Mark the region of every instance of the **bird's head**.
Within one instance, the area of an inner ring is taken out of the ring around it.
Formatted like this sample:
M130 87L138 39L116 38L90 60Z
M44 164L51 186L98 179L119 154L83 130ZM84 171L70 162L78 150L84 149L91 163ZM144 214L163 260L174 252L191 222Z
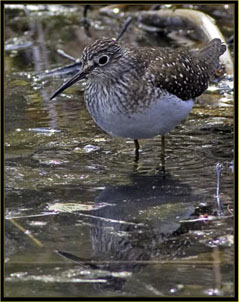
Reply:
M95 81L103 80L110 77L118 71L116 63L123 54L122 48L120 46L115 40L111 39L101 39L96 41L90 45L84 48L83 52L79 60L81 67L80 71L69 80L60 87L51 97L51 100L66 89L82 79L87 79Z

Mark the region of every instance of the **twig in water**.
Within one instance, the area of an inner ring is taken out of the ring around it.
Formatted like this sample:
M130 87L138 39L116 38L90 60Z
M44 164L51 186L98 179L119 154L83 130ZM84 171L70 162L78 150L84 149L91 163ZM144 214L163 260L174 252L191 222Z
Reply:
M9 221L13 224L20 230L30 238L37 246L42 247L44 246L41 242L32 235L29 230L27 230L18 223L13 219L9 219Z
M132 22L133 18L134 17L128 17L124 24L122 29L117 38L116 39L117 42L122 36L127 29L131 22Z
M230 205L228 205L227 208L228 212L233 216L233 210L230 209Z
M233 44L234 40L234 35L232 35L227 39L226 43L229 44Z
M38 75L39 79L43 79L48 77L51 76L58 76L67 74L71 73L75 73L79 71L80 71L81 67L81 62L77 60L76 59L75 63L62 67L56 68L45 72L45 73Z
M217 291L221 290L222 286L222 278L221 267L221 263L220 254L218 246L216 246L213 250L212 257L213 255L213 267L215 283L215 288Z
M57 49L57 53L66 58L72 61L76 62L77 59L67 54L62 50L61 49Z
M91 5L85 5L84 7L83 14L83 18L82 23L84 28L87 35L90 36L89 27L90 29L90 23L87 18L87 14L89 10L90 6Z
M218 209L218 214L219 216L223 215L222 206L220 199L220 180L221 176L222 166L220 163L217 163L216 166L217 183L216 192L216 197Z

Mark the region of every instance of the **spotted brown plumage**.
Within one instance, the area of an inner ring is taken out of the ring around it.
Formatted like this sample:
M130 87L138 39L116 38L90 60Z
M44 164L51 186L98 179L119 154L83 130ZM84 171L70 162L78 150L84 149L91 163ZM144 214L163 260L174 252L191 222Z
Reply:
M214 39L205 47L198 52L192 52L185 48L185 49L174 50L169 48L159 48L150 53L152 57L146 72L153 75L153 82L155 86L175 95L184 101L199 96L207 89L209 80L219 63L219 57L224 53L226 49L225 45L222 45L220 39Z

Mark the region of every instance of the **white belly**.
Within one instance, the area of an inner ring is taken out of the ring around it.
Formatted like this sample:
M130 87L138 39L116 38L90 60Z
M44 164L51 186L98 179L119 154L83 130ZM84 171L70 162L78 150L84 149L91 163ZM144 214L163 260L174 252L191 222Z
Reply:
M178 125L181 121L185 119L190 112L194 104L193 100L182 101L175 96L166 95L151 103L149 107L145 108L139 112L135 113L131 113L127 115L118 111L114 108L107 107L101 108L99 105L97 113L93 112L88 108L90 114L98 126L108 133L114 136L126 138L137 139L150 138L160 134L163 135L167 133Z

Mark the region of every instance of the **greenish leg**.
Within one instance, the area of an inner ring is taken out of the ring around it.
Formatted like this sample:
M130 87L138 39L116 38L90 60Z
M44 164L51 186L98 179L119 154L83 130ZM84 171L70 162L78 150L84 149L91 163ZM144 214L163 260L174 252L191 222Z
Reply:
M137 162L139 158L139 150L140 148L138 140L134 140L135 148L135 162Z

